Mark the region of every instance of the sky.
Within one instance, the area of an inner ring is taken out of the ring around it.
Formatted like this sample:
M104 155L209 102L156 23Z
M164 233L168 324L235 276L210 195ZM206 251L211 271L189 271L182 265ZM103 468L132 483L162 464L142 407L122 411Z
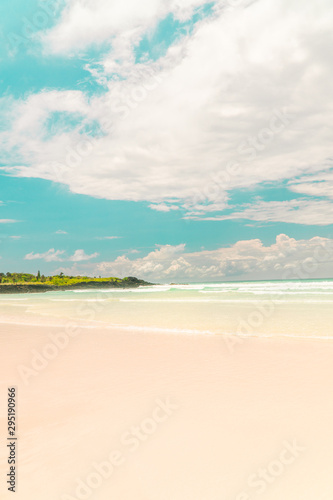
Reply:
M157 282L333 277L333 248L332 89L333 66L331 57L333 10L331 0L280 0L221 0L210 2L199 0L124 0L32 0L2 1L0 8L0 265L1 271L102 276L135 276Z

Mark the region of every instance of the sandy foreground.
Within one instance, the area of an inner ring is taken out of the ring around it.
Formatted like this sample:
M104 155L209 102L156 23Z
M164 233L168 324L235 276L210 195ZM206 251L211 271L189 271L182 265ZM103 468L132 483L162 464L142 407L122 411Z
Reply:
M235 343L222 336L188 335L120 332L84 328L70 336L62 328L4 325L0 326L1 362L0 366L1 458L0 499L13 498L13 493L7 490L7 387L17 386L17 428L16 500L67 500L71 499L120 500L326 500L333 499L333 340L252 338Z

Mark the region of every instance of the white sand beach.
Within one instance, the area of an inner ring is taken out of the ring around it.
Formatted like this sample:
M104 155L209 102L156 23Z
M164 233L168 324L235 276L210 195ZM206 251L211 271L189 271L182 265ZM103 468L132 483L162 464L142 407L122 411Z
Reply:
M18 456L16 499L21 500L61 500L90 498L96 500L250 500L259 498L267 500L329 500L333 494L331 466L333 462L333 344L332 340L261 338L245 338L232 349L223 335L197 335L119 332L102 329L78 329L72 337L61 328L1 324L1 428L6 429L5 411L7 386L17 386ZM1 432L1 477L8 470L5 432ZM0 486L0 498L13 498L2 480Z

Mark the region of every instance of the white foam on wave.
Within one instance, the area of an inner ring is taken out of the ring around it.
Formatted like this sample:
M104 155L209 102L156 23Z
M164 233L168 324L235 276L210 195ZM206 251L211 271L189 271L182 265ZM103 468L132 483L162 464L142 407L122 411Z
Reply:
M71 290L70 292L79 294L80 293L143 293L168 291L171 287L168 285L154 285L156 286L149 287L127 288L113 288L91 289L75 290Z
M167 303L165 304L172 303L208 303L215 302L219 303L223 301L217 299L216 300L212 299L199 299L193 298L185 299L187 298L181 299L166 298L154 299L130 299L120 298L119 301L120 302L143 303L141 302L152 303Z
M136 303L166 303L164 304L173 303L216 303L220 304L227 303L234 303L241 304L246 303L259 304L263 302L255 299L240 299L242 298L234 299L198 299L192 298L194 299L119 299L119 302ZM264 302L285 303L333 303L333 298L330 300L299 299L273 299L269 298Z

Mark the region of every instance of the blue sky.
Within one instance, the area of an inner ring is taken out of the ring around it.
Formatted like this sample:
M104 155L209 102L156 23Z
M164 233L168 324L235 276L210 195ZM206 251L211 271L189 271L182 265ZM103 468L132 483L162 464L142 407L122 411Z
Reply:
M332 67L325 48L329 41L328 4L324 0L316 11L300 12L296 1L287 9L273 4L270 13L262 2L206 2L198 0L176 1L167 8L160 0L150 0L142 10L131 0L125 10L102 0L93 3L32 1L1 4L1 86L0 231L2 271L59 272L85 273L95 275L135 273L150 279L240 279L248 277L281 277L284 269L313 257L313 244L329 246L332 236L333 213L332 202L333 183L331 146L327 131L331 111L326 106ZM320 263L320 276L327 276L332 272L329 264ZM320 45L312 41L320 33ZM269 264L261 265L264 256Z

